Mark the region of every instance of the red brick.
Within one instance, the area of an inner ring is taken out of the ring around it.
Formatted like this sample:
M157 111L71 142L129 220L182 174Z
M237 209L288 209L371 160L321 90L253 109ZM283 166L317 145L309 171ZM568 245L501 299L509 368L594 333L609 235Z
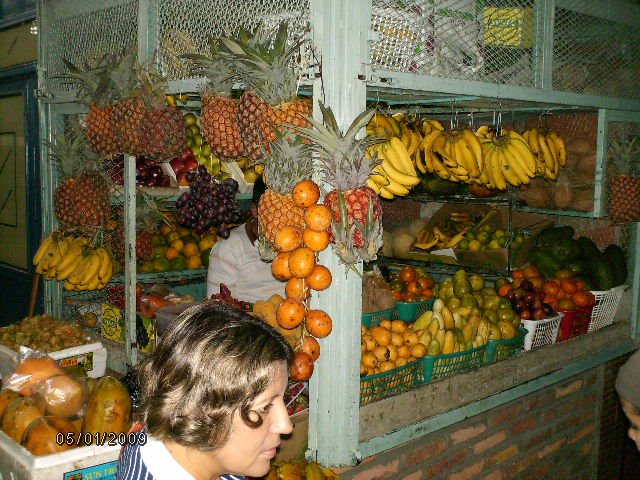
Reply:
M512 474L514 478L520 478L519 474L529 469L533 465L538 464L539 460L536 456L532 455L526 455L515 462L507 471L510 479Z
M541 449L538 453L538 458L543 458L548 455L557 451L565 444L566 438L563 437L548 445Z
M402 476L402 480L422 480L422 473L419 469L418 471L411 473L403 477Z
M440 440L426 444L411 452L407 453L406 457L405 466L406 468L410 468L415 465L423 464L428 460L442 453L447 447L447 441L441 438Z
M583 388L584 380L580 379L574 381L570 383L565 386L559 386L555 388L555 394L556 398L562 398L566 396L577 392Z
M483 424L478 424L473 426L461 429L451 434L451 439L454 445L468 440L475 437L480 434L486 431L487 427Z
M506 439L506 435L504 431L499 432L490 436L479 442L474 445L473 450L476 455L481 453L497 445Z
M521 402L516 404L513 404L492 416L489 420L489 425L492 427L496 427L517 417L521 414L522 406Z
M458 465L464 461L467 455L467 449L462 449L455 452L448 454L440 460L430 465L429 468L425 473L425 478L430 479L442 473L443 472L450 471L453 467Z
M553 431L551 427L539 432L534 435L520 442L523 451L537 450L538 447L546 443L547 439L551 437Z
M539 464L531 473L527 478L539 478L537 479L549 478L547 474L549 470L549 465L546 463L542 463L544 464ZM565 478L567 477L560 476L558 477L555 478Z
M388 474L394 474L398 473L400 464L399 459L395 459L390 462L386 464L380 464L372 466L368 469L359 473L352 477L352 480L372 480L382 478Z
M519 449L517 445L511 445L511 446L497 453L490 458L487 463L487 466L494 466L499 465L505 463L509 459L515 457L519 453Z
M534 429L537 425L537 421L535 416L531 416L527 418L518 422L511 426L511 432L516 433L521 433L525 431L530 431Z
M483 478L483 480L504 480L504 476L501 470L497 470L493 472L492 472Z
M593 441L589 441L582 447L581 452L583 455L588 456L592 453Z
M448 480L467 480L471 479L475 477L481 473L484 467L484 460L479 461L467 467L459 472L453 473L448 476Z
M541 396L535 396L525 401L524 406L525 410L528 411L536 410L544 406L546 404Z

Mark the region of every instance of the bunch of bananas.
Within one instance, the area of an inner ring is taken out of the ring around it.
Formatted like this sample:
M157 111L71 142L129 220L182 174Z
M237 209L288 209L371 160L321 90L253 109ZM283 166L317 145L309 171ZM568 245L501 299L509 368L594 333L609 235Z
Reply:
M303 460L292 462L274 462L265 480L314 480L335 479L339 480L339 476L329 468L321 467L315 462L308 463Z
M479 179L484 168L484 162L481 145L478 139L472 131L466 129L445 131L441 124L436 120L426 120L423 124L423 131L425 135L420 146L422 153L417 162L418 169L423 173L433 173L441 178L455 182L472 183L479 183Z
M367 134L375 138L385 139L380 143L370 147L367 154L372 155L376 154L381 163L375 167L366 182L368 186L385 199L392 199L397 196L406 196L420 181L415 166L414 158L419 151L419 146L422 140L421 135L405 120L403 115L388 116L381 114L375 114L367 127Z
M522 136L527 143L535 158L535 162L536 174L547 179L556 180L559 172L559 168L566 166L567 154L567 150L565 140L555 131L550 129L542 130L534 127L524 132Z
M514 130L502 129L500 135L496 135L495 131L487 126L482 126L477 130L476 135L480 141L486 166L479 179L480 183L492 189L507 190L507 184L514 186L529 184L536 174L536 161L525 139Z
M447 248L453 248L465 238L466 233L476 225L468 212L452 212L448 217L435 226L430 229L424 229L419 232L413 245L417 249L425 251L436 250Z
M86 237L79 237L65 236L60 232L55 230L42 242L33 258L33 263L36 267L36 273L43 275L48 280L64 281L64 290L94 290L103 289L109 282L113 275L113 261L108 251L102 247L93 248Z

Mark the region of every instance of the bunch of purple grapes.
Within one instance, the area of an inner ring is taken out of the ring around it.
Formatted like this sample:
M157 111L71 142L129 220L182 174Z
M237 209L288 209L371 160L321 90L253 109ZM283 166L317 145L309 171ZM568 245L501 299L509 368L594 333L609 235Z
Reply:
M242 222L242 214L235 198L238 188L238 182L232 178L228 178L221 182L217 181L209 174L204 166L200 165L197 169L189 172L187 178L190 182L190 188L180 196L176 202L176 207L178 211L178 223L183 226L191 228L200 236L212 227L217 229L218 236L224 239L228 238L230 233L228 226Z

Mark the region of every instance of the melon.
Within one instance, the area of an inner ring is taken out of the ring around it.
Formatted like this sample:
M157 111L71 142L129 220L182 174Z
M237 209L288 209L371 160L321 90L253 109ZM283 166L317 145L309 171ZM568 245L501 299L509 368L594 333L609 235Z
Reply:
M91 392L85 412L82 428L83 433L97 434L112 433L116 435L128 432L132 424L132 399L125 385L116 378L109 376L103 376L97 383Z
M78 445L78 431L72 423L68 420L53 416L39 417L31 423L25 432L22 444L32 455L47 455L62 452L73 448ZM60 433L65 441L60 441L59 437Z
M34 399L30 397L21 397L10 402L7 406L2 416L2 430L11 438L18 443L21 443L24 433L30 424L35 420L43 416L41 411L38 408Z

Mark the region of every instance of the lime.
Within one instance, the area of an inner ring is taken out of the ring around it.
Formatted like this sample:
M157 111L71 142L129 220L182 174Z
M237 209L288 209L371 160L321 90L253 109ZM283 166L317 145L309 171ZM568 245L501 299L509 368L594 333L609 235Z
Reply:
M478 239L474 239L470 241L468 246L468 250L472 252L476 252L480 250L481 244Z
M469 241L465 239L464 239L460 241L457 246L458 248L464 250L468 250L469 245Z
M502 229L497 229L493 234L495 238L499 238L504 237L506 236L506 232Z
M193 137L189 136L188 136L186 140L186 144L188 148L193 148L195 144Z
M159 258L165 258L165 254L168 247L166 244L159 244L152 247L152 258L156 259Z
M158 272L162 272L167 271L171 269L171 263L165 258L157 258L153 260L153 267L154 271Z
M475 233L470 231L466 233L465 238L470 241L475 239L476 238Z
M202 265L206 268L209 266L209 262L210 258L211 248L210 248L203 250L200 255L201 261L202 261Z
M505 247L507 243L508 237L504 236L497 239L497 242L500 247L501 248Z
M488 233L483 231L478 234L476 238L481 244L485 244L488 243L489 239L489 237Z
M499 240L493 239L495 240L491 240L488 244L488 248L491 249L500 249L501 247L498 241Z
M189 126L188 133L188 135L194 137L194 140L197 135L200 135L200 129L198 125L196 124L192 124L194 125Z
M179 255L174 259L172 260L170 266L171 270L185 270L187 267L186 263L186 259L183 255Z
M521 234L517 235L516 236L514 239L514 243L517 245L518 245L524 242L524 236Z
M190 112L184 115L184 120L186 125L189 126L197 124L197 118L194 113Z

